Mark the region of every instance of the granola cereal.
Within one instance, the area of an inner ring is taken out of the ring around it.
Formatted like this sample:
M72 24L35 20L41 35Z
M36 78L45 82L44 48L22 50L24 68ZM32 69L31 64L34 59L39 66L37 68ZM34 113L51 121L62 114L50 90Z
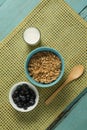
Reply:
M28 67L28 70L33 79L37 81L38 82L43 83L47 84L45 83L50 83L57 79L57 78L60 74L61 68L61 60L57 57L59 56L57 56L53 53L49 51L42 51L44 52L39 52L37 53L33 56L32 57L30 60Z

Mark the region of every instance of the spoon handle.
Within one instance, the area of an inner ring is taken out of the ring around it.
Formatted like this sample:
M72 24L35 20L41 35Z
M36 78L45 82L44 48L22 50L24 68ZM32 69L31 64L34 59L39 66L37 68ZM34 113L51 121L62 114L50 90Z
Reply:
M46 106L47 104L48 106L51 102L62 89L71 81L67 79L55 92L45 101Z

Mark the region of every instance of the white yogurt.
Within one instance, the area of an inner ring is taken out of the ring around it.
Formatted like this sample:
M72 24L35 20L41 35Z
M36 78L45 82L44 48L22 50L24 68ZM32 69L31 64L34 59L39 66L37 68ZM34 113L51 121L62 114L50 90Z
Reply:
M30 45L37 45L40 41L40 36L41 38L40 33L40 32L37 28L33 27L29 27L29 28L25 30L24 35L24 40Z

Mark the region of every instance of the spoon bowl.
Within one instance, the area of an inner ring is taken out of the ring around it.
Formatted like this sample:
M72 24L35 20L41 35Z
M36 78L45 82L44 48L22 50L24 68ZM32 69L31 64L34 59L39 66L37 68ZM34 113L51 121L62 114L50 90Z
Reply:
M82 65L76 65L78 66L74 66L71 70L70 75L69 73L68 79L72 80L71 81L78 78L83 74L84 68Z

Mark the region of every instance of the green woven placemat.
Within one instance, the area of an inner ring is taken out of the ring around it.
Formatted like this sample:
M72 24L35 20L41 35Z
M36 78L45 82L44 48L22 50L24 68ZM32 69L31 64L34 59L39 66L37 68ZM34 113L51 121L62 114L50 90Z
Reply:
M0 112L1 110L0 119L1 126L0 130L46 130L46 129L54 120L71 102L87 85L87 31L87 23L81 19L78 15L67 6L63 0L43 0L39 6L35 9L31 13L6 39L4 39L0 45ZM9 91L12 86L13 85L18 82L23 81L28 81L25 74L24 65L26 57L30 51L36 48L37 47L29 47L25 42L23 39L23 33L25 29L29 27L30 26L36 26L41 32L41 44L38 46L47 46L52 47L56 49L63 55L65 62L65 72L63 78L60 83L50 88L45 88L45 89L37 87L38 90L40 95L40 100L38 105L33 111L26 113L20 113L13 109L9 102L8 97ZM48 106L45 105L45 100L55 91L57 87L59 87L66 78L72 67L77 64L81 64L85 67L85 71L83 75L77 80L74 81L70 84L65 87L57 96L52 103Z

